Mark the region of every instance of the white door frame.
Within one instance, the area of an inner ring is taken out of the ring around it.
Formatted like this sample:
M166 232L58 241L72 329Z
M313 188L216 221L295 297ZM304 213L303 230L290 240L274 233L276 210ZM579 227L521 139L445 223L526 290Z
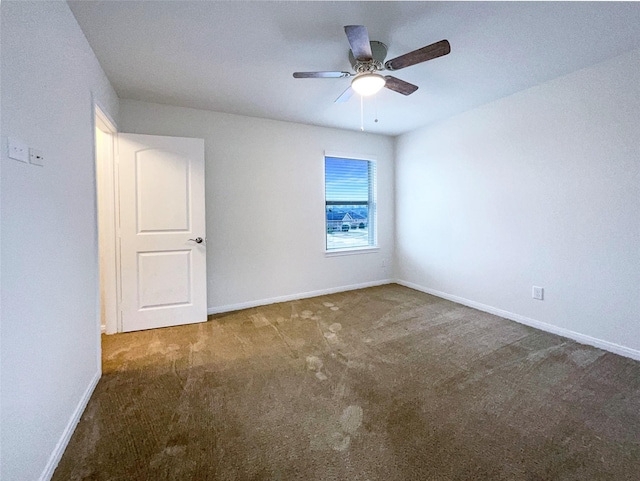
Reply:
M94 98L93 102L94 138L94 150L96 173L96 202L98 241L99 287L97 295L98 303L97 309L98 327L98 334L100 336L103 312L104 316L105 333L110 334L122 331L119 306L120 292L119 258L120 254L117 240L118 236L119 216L117 199L118 183L117 163L115 159L117 146L116 138L117 134L116 124ZM108 135L108 147L98 152L96 128Z

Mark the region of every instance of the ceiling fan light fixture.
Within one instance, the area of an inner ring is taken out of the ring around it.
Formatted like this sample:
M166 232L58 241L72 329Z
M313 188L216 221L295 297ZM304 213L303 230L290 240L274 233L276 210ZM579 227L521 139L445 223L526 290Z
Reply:
M375 94L383 88L386 82L385 78L381 75L376 73L364 73L356 76L352 81L351 86L355 92L363 96L369 96Z

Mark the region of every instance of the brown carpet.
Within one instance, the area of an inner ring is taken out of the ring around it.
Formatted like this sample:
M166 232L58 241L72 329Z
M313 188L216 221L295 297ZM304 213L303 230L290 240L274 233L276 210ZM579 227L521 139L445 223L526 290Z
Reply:
M489 480L638 481L640 477L640 363L397 285L390 285L217 315L203 324L102 337L104 373L54 475L53 480L370 480Z

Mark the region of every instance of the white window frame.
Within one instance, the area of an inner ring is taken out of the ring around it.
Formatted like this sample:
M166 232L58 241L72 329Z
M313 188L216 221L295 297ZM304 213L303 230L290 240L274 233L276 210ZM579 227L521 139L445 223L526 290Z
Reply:
M377 202L377 176L378 168L376 156L368 154L358 154L330 151L325 151L322 158L323 172L322 190L323 202L324 252L326 257L373 253L379 252L377 231L378 233ZM327 236L326 193L326 157L340 158L351 160L366 161L374 166L374 173L372 179L372 169L369 167L368 220L368 225L369 245L360 247L351 247L339 249L327 249Z

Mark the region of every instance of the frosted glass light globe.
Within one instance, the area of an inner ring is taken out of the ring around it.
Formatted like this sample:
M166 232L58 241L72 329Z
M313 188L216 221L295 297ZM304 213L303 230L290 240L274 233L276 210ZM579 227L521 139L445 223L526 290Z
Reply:
M354 91L363 96L369 96L374 94L384 87L386 81L384 77L375 73L365 73L356 76L352 81L351 85Z

